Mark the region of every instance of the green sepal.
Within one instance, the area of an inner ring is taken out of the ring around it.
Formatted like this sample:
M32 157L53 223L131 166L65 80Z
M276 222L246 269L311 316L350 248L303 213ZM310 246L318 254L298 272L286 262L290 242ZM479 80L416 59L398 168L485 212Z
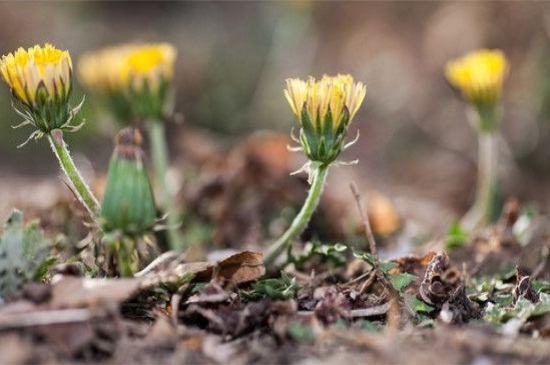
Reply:
M172 113L173 105L173 88L170 80L162 77L157 87L153 89L147 79L143 79L140 85L130 84L126 92L128 100L133 110L134 115L141 119L160 120L164 120Z
M311 120L311 116L308 112L306 105L304 104L301 114L301 120L302 128L300 132L300 141L307 157L312 161L327 165L336 160L343 148L350 120L350 114L348 108L344 107L342 115L335 127L330 108L328 110L322 122L321 116L317 116L314 126Z
M333 144L334 136L333 124L332 113L329 107L324 120L323 132L325 143L327 146L331 146ZM320 119L320 115L318 118Z
M477 121L479 130L484 133L491 133L495 132L498 127L499 121L499 111L495 104L478 104L474 106L474 110L477 116Z

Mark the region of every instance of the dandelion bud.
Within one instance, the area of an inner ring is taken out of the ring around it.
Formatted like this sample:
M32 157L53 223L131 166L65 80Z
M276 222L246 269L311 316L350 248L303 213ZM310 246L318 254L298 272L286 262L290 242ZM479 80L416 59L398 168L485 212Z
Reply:
M154 227L156 212L151 184L143 164L143 152L141 148L142 138L140 131L133 128L126 128L119 132L116 138L116 146L110 161L105 192L102 205L102 218L105 231L119 231L126 235L138 236L148 232Z
M36 126L42 133L46 134L55 129L62 129L68 125L73 114L69 106L68 101L72 88L72 62L68 51L62 51L49 44L45 44L44 48L37 45L26 50L22 48L1 58L0 63L0 71L5 82L9 86L14 97L21 102L25 109L22 114L27 122Z
M311 77L306 81L298 79L286 79L287 86L284 94L301 126L300 142L307 157L312 161L327 165L334 161L343 149L349 125L360 106L366 94L366 87L360 82L356 83L351 75L338 75L334 77L325 76L320 80Z

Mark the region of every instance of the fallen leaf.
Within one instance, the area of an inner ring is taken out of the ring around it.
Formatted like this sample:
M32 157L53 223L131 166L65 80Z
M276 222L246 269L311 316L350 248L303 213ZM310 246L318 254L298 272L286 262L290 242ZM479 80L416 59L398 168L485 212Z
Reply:
M166 262L158 262L156 260L143 270L134 276L142 278L141 287L145 288L160 284L174 284L179 282L183 278L188 277L198 281L210 281L215 273L218 278L222 278L235 284L251 281L259 278L264 275L265 269L263 262L263 254L249 251L245 251L230 256L223 260L216 262L199 262L185 263L185 254L173 255L166 255Z

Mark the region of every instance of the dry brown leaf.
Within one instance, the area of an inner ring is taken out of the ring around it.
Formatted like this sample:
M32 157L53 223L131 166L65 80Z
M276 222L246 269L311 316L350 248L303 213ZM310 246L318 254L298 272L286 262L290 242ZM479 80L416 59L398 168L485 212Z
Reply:
M219 263L219 270L218 275L236 284L251 281L262 277L265 273L265 268L263 264L263 254L249 251L245 251L240 253L233 255Z
M210 281L215 271L217 276L233 283L237 284L257 279L264 275L265 269L263 262L263 254L249 251L238 253L218 262L202 262L184 263L185 255L166 255L166 261L156 260L143 270L135 275L143 279L141 286L144 288L149 287L163 283L163 284L176 283L182 278L191 274L197 281Z

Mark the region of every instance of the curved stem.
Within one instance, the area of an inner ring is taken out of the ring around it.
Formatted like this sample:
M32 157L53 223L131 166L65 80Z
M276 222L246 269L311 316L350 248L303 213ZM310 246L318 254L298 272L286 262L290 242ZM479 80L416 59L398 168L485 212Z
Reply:
M152 159L155 170L155 177L158 187L161 191L162 197L162 203L161 204L163 212L167 214L167 222L170 227L167 232L168 243L171 250L181 250L185 248L182 240L176 227L180 225L179 218L179 213L174 203L174 199L169 190L166 179L168 170L168 149L166 141L165 130L163 121L157 120L153 120L148 122L150 131L150 142L152 153Z
M100 205L88 186L83 179L75 165L70 155L69 151L61 133L53 135L52 134L59 131L52 131L47 137L51 147L59 162L63 171L68 178L75 194L80 202L85 206L92 218L94 218L100 213Z
M318 204L320 196L324 186L328 172L328 165L323 165L316 168L313 181L307 197L300 211L293 221L291 225L277 241L272 245L270 250L266 255L264 259L264 264L266 267L272 265L276 260L286 249L290 250L291 246L292 240L302 233L310 219Z

